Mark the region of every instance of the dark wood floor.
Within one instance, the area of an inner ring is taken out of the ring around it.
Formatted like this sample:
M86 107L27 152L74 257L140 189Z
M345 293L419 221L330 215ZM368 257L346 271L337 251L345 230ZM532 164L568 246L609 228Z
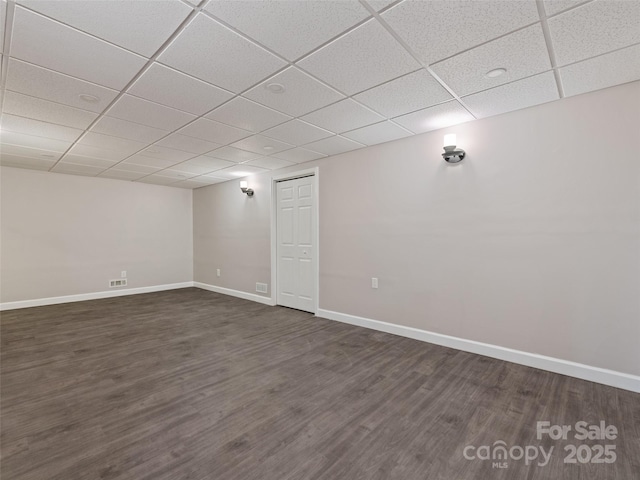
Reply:
M442 479L640 479L640 395L526 367L322 319L303 312L264 305L196 289L181 290L11 311L2 314L1 391L2 449L1 480L151 479L275 480ZM492 468L492 461L464 459L464 447L492 445L500 439L510 446L555 447L548 466L526 465L524 460L508 460L508 468ZM572 425L581 420L597 424L601 419L619 428L616 441L537 441L536 421ZM563 464L565 444L614 444L618 459L612 464Z

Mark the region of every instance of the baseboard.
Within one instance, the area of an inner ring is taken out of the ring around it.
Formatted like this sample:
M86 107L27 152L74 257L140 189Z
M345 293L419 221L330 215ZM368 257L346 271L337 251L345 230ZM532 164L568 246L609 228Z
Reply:
M19 301L0 303L0 311L12 310L16 309L74 302L115 297L139 294L163 291L189 287L194 287L193 282L182 282L180 283L168 284L143 287L122 289L64 296L43 298L30 300Z
M370 319L323 309L319 309L316 316L328 319L414 339L506 361L557 373L640 393L640 377L633 375L555 358L465 339Z
M199 282L193 282L193 286L202 289L236 297L264 304L271 306L276 305L271 298L236 290L203 283Z

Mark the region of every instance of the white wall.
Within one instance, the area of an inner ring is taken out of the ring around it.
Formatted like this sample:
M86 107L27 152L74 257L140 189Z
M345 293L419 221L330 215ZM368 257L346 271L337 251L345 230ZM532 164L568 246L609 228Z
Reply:
M356 151L289 169L320 166L320 308L355 315L632 374L640 374L640 139L640 81ZM241 194L236 181L194 191L194 280L254 294L255 282L270 282L270 173L249 178L256 193L252 199ZM459 165L446 165L441 158L443 133L457 133L459 146L467 150L468 158ZM379 277L380 289L370 289L370 277ZM215 268L222 268L223 276L215 278Z
M108 280L120 278L121 270L127 270L129 289L192 281L192 190L97 178L81 177L5 167L0 168L1 200L1 274L0 295L1 303L105 291L109 291Z

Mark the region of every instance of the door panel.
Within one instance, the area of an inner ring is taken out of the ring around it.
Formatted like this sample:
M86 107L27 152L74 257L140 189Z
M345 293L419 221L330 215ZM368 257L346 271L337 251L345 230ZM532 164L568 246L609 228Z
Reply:
M294 241L294 209L291 207L287 207L281 209L280 213L282 218L282 226L279 232L281 236L281 241L283 245L287 245L292 246Z
M312 208L311 206L302 206L298 208L298 246L306 246L310 247L313 241L311 237L312 231L312 226L311 224L313 219Z
M276 211L277 237L277 304L311 312L315 311L317 272L317 261L315 240L316 236L316 224L314 204L316 183L314 176L277 182L277 207Z

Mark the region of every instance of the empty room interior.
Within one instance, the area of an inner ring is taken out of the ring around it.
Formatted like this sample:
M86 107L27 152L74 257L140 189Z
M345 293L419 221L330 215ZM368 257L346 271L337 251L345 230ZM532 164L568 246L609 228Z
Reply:
M631 0L0 0L0 443L1 480L636 480L640 478L640 2Z

